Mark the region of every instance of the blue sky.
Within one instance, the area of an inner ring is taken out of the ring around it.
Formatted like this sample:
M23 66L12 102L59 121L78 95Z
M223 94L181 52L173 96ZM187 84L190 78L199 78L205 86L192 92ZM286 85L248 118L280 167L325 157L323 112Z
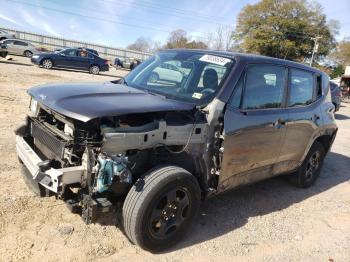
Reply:
M209 32L213 31L220 25L229 25L234 26L237 16L242 7L249 3L255 3L259 0L147 0L29 0L0 0L0 26L40 33L67 38L120 47L125 47L139 37L148 37L155 41L165 42L170 31L180 28L185 30L195 39L199 36L204 36ZM329 19L336 19L340 21L341 27L338 40L350 36L350 0L319 0ZM64 12L57 12L52 9L57 9Z

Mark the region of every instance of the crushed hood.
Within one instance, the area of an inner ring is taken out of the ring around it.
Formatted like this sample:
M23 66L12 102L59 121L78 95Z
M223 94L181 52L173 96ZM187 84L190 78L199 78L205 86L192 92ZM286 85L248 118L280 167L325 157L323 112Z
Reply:
M105 83L89 83L67 84L53 84L34 87L27 91L34 99L60 114L85 122L95 118L106 116L115 116L136 113L142 113L162 111L183 111L194 109L195 105L193 104L168 99L162 96L151 94L138 89L123 85L115 84L109 82Z

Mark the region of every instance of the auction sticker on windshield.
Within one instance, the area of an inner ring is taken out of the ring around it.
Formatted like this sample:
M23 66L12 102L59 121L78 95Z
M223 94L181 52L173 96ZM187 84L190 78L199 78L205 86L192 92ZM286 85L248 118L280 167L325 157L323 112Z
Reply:
M219 56L207 55L208 54L204 55L198 60L205 62L207 62L223 66L227 64L227 63L231 61L232 60L222 57Z

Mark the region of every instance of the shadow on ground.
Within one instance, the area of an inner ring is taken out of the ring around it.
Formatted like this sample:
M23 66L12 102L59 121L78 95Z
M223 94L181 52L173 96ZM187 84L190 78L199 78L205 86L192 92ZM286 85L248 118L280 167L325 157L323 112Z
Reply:
M204 202L202 205L200 213L194 226L183 240L176 246L166 251L169 252L184 248L206 241L213 239L244 226L251 217L260 216L285 209L308 198L321 193L337 185L350 180L350 174L348 171L350 168L350 158L343 155L330 152L326 159L320 177L313 186L307 189L299 189L289 184L284 177L278 177L219 195Z
M340 120L345 120L350 119L350 117L342 114L336 113L335 115L335 119Z
M9 64L18 65L27 66L29 67L33 65L29 64L28 64L17 62L14 60L0 60L0 63Z
M48 70L52 70L62 71L71 72L77 72L81 73L90 74L88 71L84 70L73 69L59 68L53 68ZM120 76L109 73L105 73L107 72L111 72L111 70L105 72L101 72L97 75L102 76L116 77L118 79L122 77ZM118 71L114 72L117 73L117 72Z
M337 185L350 180L350 158L341 154L330 152L325 159L322 171L319 178L312 187L305 189L296 188L287 181L287 177L282 176L274 178L224 193L213 197L207 200L202 203L200 213L196 219L193 226L183 239L175 246L160 253L166 253L171 252L213 239L226 234L245 225L251 217L261 216L288 208L292 205L303 201L313 196L321 193ZM98 223L102 225L116 225L120 230L124 231L117 222L117 214L115 213L107 216L99 218Z

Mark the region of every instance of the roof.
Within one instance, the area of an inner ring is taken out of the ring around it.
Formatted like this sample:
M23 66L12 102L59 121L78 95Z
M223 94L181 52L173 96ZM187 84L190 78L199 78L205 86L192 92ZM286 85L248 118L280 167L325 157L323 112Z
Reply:
M244 61L264 62L266 63L270 62L277 63L281 65L297 67L301 69L310 70L319 73L323 73L323 72L316 68L300 63L288 60L271 57L260 55L246 53L242 53L225 51L210 50L198 49L169 49L163 51L169 51L173 50L182 51L192 52L222 56L229 58L233 58L235 59L239 58L239 60Z

